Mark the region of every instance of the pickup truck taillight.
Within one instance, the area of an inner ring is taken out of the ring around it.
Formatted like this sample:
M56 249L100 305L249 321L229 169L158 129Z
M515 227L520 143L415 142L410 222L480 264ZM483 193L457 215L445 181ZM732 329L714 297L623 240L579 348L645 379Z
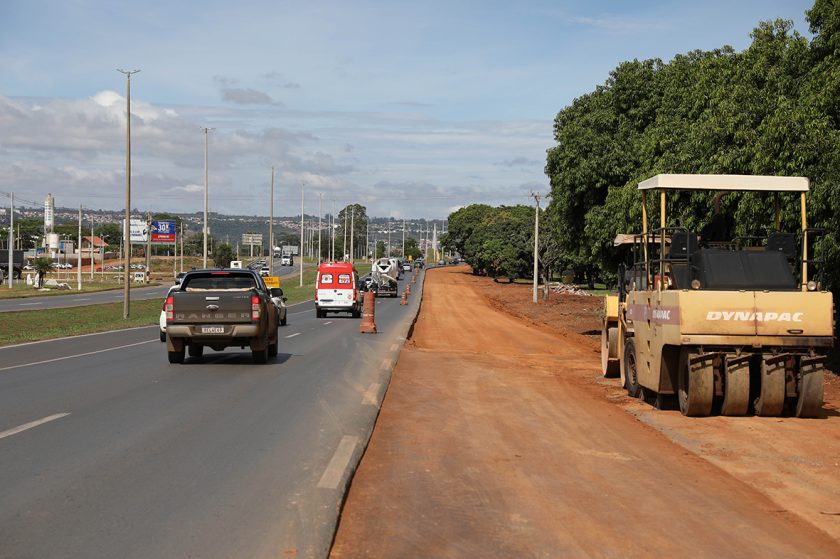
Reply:
M252 309L251 316L253 321L259 321L261 316L260 305L260 300L259 296L252 295L251 300Z
M163 310L165 311L166 315L166 320L174 320L174 311L173 313L174 305L174 297L171 296L166 299Z

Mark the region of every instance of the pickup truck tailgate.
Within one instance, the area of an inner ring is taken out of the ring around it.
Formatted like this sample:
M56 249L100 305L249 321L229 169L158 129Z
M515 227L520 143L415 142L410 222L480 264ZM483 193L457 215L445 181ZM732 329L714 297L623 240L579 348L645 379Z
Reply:
M173 292L174 301L173 306L173 319L169 320L169 324L188 323L192 324L201 323L223 324L230 323L252 323L252 297L254 293L250 291L236 291L220 292L216 291L212 293L192 292Z

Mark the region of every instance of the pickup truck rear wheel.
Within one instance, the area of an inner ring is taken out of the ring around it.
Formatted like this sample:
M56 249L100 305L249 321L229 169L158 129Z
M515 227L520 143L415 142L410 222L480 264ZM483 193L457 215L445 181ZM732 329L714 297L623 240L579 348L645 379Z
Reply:
M280 321L280 325L282 326L286 326L287 324L287 318L285 315Z
M203 356L203 352L204 346L200 344L194 344L189 344L188 352L190 357L200 358Z
M168 351L168 359L169 363L173 363L178 364L183 363L185 355L185 348L182 347L180 350L172 351Z
M260 350L252 350L252 356L254 363L263 364L267 362L268 358L268 346L267 346Z

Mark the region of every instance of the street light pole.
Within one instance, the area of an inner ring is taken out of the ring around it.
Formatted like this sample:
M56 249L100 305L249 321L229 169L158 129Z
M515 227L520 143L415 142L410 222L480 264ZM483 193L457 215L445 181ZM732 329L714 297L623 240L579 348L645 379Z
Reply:
M123 294L124 301L123 310L124 319L128 319L130 314L130 304L129 273L131 254L130 229L130 201L131 167L130 98L130 85L131 75L139 72L141 70L128 70L116 69L127 77L127 92L126 99L127 103L126 118L126 178L125 201L125 215L123 241L125 249L125 258L123 274L124 287Z
M269 267L272 275L274 274L273 259L274 249L273 227L274 193L274 166L272 166L271 171L270 219L269 220Z
M351 207L351 215L350 238L350 262L352 263L354 259L354 223L355 203Z
M405 242L406 224L405 217L403 220L402 246L402 258L405 259Z
M300 248L299 246L300 261L299 286L303 288L303 270L304 264L303 260L304 230L304 194L305 182L301 184L301 212L300 235Z
M335 199L332 199L330 220L331 223L330 228L330 240L331 244L330 251L330 261L334 262L335 260L334 246L335 242Z
M322 224L322 209L323 193L319 193L319 201L318 234L318 262L322 261L321 260L322 254L321 250L322 250L321 240L322 236L321 234Z
M209 132L215 129L213 128L204 127L203 129L205 138L204 147L204 206L203 239L203 268L207 269L208 237L208 140Z
M80 204L78 219L78 248L77 271L77 290L81 292L82 280L82 274L81 270L82 266L82 252L81 248L82 238L82 205Z
M538 251L539 227L540 193L532 193L536 203L535 214L535 228L533 274L533 302L535 305L538 301L538 297L537 293L538 289Z
M8 237L8 287L11 291L14 285L13 246L12 237L13 239L14 215L15 210L14 207L14 191L10 195L10 223Z

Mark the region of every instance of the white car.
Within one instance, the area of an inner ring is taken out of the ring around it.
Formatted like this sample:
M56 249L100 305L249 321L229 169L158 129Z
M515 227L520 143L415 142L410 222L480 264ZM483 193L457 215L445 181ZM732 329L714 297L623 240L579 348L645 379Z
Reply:
M261 277L266 277L272 275L268 266L264 266L260 269L259 273Z
M163 303L159 319L160 339L161 342L166 342L166 318L165 307L166 301L169 296L171 292L179 287L178 285L172 285L169 289Z
M289 255L283 255L281 259L281 265L284 266L289 266L293 265L293 261L291 256Z
M272 297L271 299L274 304L278 310L278 322L280 326L287 326L287 308L285 304L287 299L282 295L278 297Z

